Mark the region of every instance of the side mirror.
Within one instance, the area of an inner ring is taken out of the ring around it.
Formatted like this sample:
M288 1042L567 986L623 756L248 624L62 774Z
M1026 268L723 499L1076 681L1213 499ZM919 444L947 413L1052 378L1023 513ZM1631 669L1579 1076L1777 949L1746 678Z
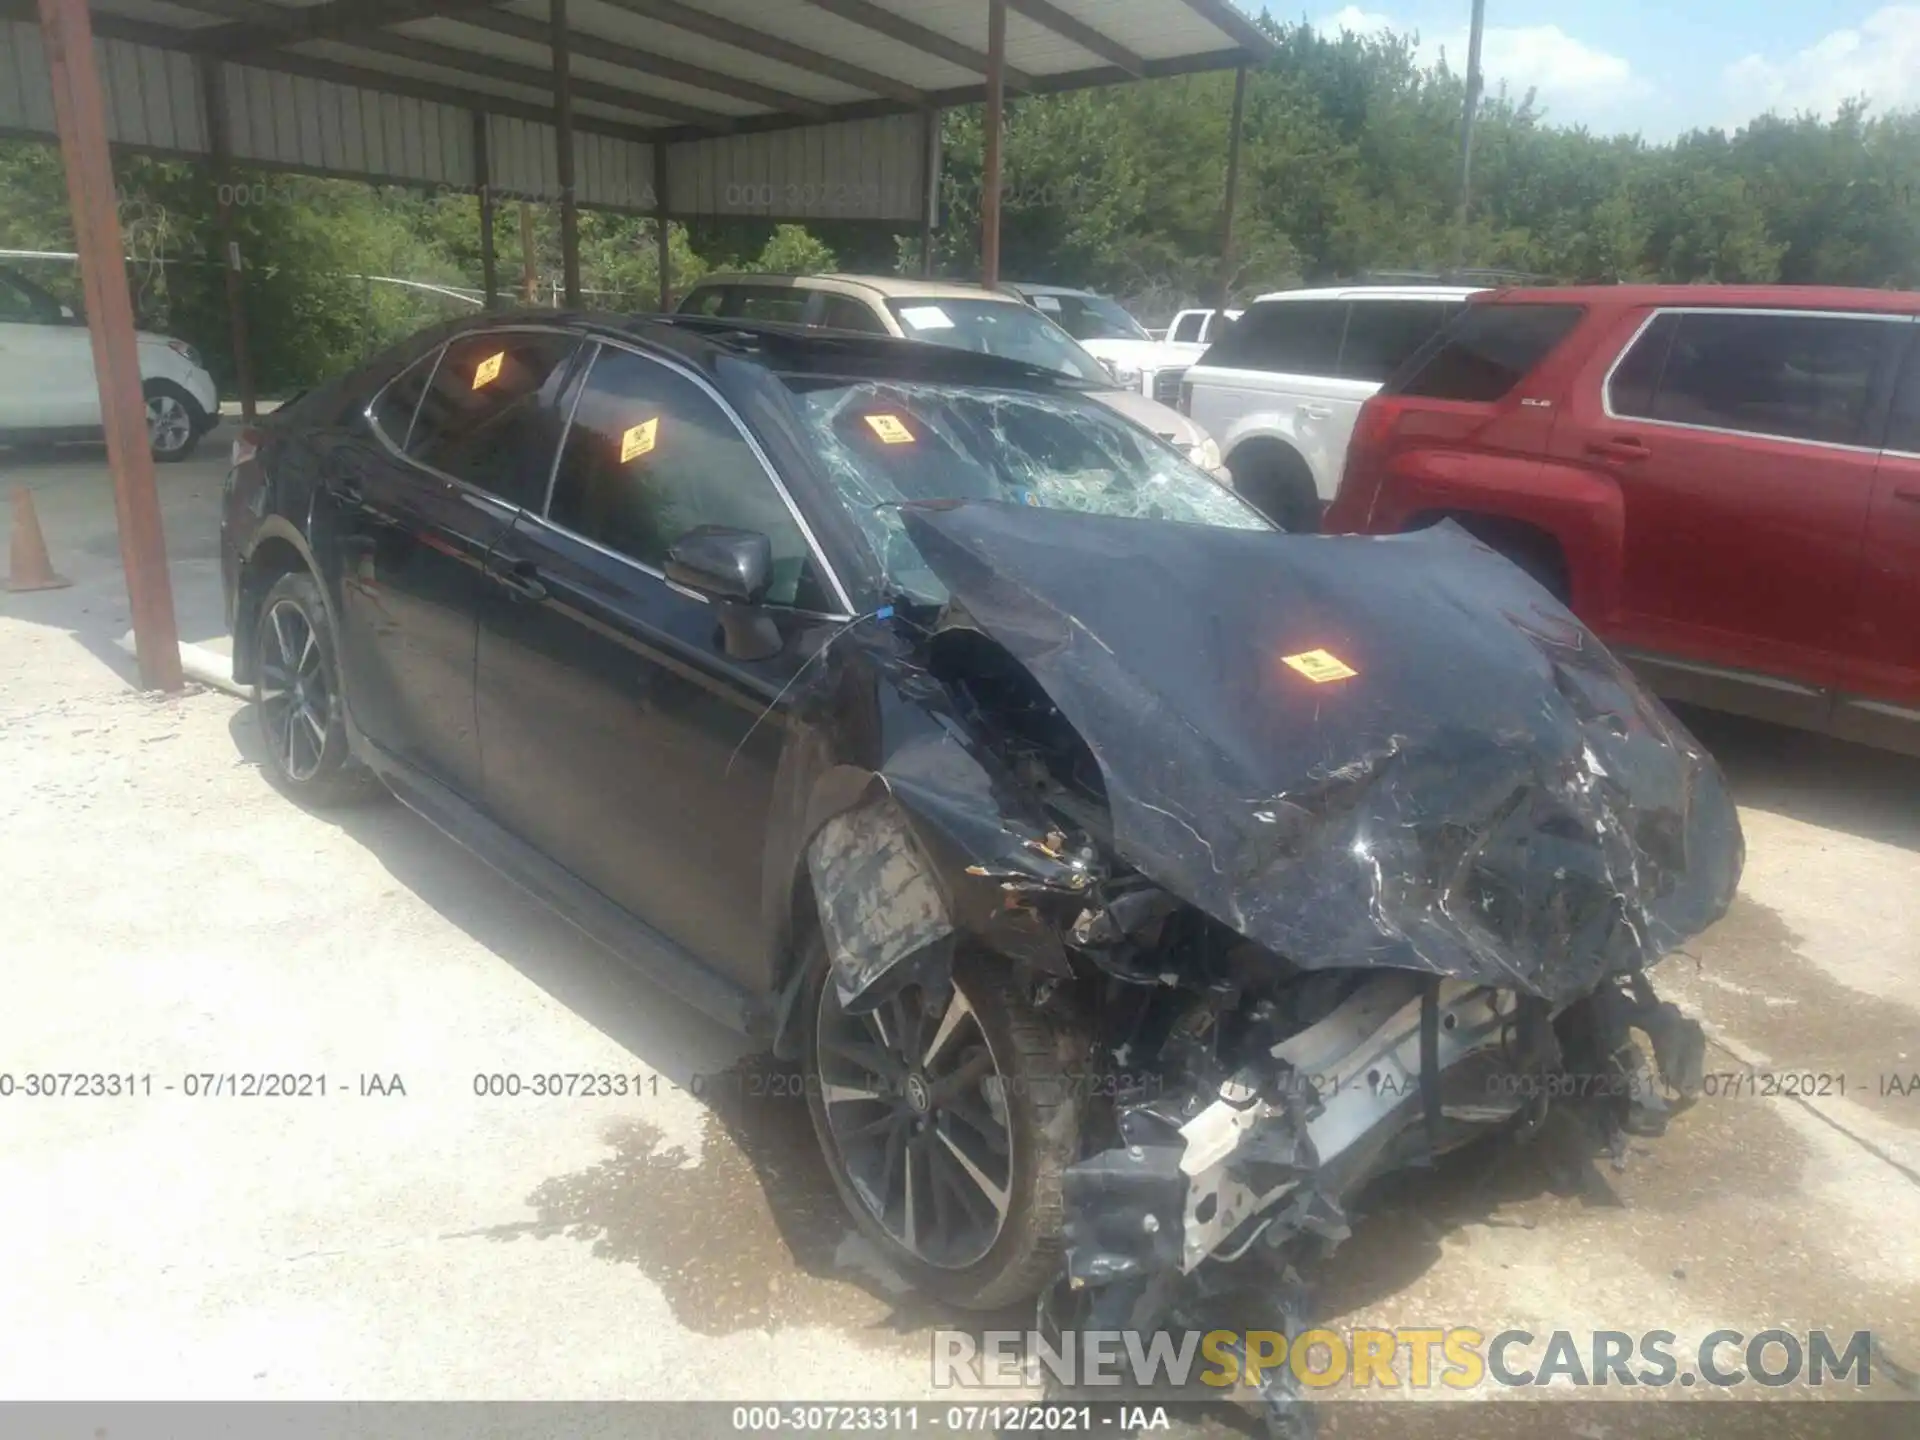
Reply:
M664 570L667 580L715 599L756 607L763 601L771 582L772 561L770 541L764 534L721 526L703 525L688 532L670 548Z

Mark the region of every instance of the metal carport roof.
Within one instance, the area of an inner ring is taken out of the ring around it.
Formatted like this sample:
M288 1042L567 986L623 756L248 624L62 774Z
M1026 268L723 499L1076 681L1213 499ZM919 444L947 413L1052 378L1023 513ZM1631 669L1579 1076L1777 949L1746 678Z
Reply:
M926 113L986 97L989 4L983 0L559 0L571 40L567 64L578 204L674 216L917 221L925 212ZM482 144L496 195L557 198L555 0L92 0L110 140L124 146L189 156L210 154L202 57L217 64L230 115L230 156L236 163L427 186L472 187ZM1227 0L1007 0L1005 75L1010 92L1046 92L1241 65L1270 55L1272 41ZM54 139L54 117L34 0L0 0L0 133ZM655 144L666 148L664 171L656 170Z

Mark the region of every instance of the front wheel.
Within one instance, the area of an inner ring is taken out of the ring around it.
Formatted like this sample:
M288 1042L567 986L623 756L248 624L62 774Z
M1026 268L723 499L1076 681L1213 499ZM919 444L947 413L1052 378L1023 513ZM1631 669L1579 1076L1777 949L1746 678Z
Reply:
M1083 1107L1070 1078L1086 1046L1076 1030L1039 1010L997 957L962 955L946 986L909 986L868 1014L845 1012L817 937L811 947L806 1072L810 1110L835 1184L861 1230L916 1287L959 1307L986 1311L1030 1299L1056 1274L1063 1257L1061 1175L1078 1157Z
M201 436L209 426L209 418L185 389L169 381L153 380L146 383L144 387L150 448L154 461L164 463L184 461L193 453Z
M254 711L265 750L267 772L279 788L304 804L324 807L377 793L378 781L349 754L336 651L330 621L315 580L303 571L282 575L268 591L253 629L255 661Z

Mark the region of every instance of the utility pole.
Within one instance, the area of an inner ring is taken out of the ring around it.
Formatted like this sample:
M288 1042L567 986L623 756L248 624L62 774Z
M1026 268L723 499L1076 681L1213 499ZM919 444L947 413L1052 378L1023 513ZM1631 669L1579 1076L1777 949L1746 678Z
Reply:
M530 203L522 199L519 203L519 227L522 255L522 291L524 304L531 307L538 303L539 294L534 222Z
M1467 64L1466 91L1461 144L1461 175L1457 226L1456 263L1464 266L1471 195L1471 176L1474 128L1483 82L1481 62L1485 9L1485 0L1472 0L1471 23Z

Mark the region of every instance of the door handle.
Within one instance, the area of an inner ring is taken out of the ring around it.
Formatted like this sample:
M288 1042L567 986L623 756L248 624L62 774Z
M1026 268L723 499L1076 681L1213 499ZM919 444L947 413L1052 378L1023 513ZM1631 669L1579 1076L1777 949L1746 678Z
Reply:
M1304 418L1322 420L1331 418L1333 412L1329 406L1314 404L1301 404L1298 413Z
M1633 437L1613 437L1613 438L1589 441L1585 447L1587 453L1606 459L1624 462L1644 460L1650 457L1651 451L1644 443Z
M1896 487L1893 493L1896 499L1911 503L1920 504L1920 488L1912 487Z
M485 569L488 576L519 598L532 601L544 600L549 592L538 576L537 564L529 559L503 561L499 560L489 561Z

